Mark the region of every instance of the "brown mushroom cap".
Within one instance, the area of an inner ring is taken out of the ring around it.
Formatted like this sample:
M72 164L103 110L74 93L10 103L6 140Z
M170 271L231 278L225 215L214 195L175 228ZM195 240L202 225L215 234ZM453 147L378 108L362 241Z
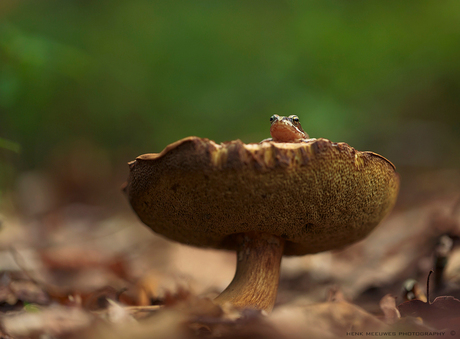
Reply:
M160 154L145 154L130 163L130 174L125 190L131 205L142 221L159 234L185 244L206 247L236 249L236 244L232 235L240 233L255 232L269 233L282 238L286 241L284 255L300 255L340 248L364 238L384 217L394 205L399 187L399 178L392 163L381 156L371 152L359 152L344 143L333 143L325 138L299 143L284 143L266 142L259 144L245 144L239 140L218 144L210 140L196 137L188 137L169 145Z

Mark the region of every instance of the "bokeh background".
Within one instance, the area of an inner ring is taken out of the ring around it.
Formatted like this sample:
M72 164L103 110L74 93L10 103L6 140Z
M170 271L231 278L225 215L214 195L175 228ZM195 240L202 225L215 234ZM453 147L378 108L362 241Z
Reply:
M393 162L401 176L401 190L397 204L390 218L365 240L344 251L283 260L278 304L286 304L302 298L308 303L325 301L328 289L335 284L360 306L377 314L379 301L386 292L397 296L405 279L415 278L423 285L429 270L453 248L457 248L457 259L449 259L450 270L445 281L441 279L444 266L435 269L435 287L440 294L460 296L460 289L443 288L454 281L460 287L460 151L460 1L450 0L365 1L361 0L281 1L198 0L194 1L100 0L0 0L0 264L1 284L14 280L28 268L43 281L44 298L22 299L13 293L13 303L0 296L0 311L32 302L46 305L78 294L86 309L99 309L97 290L110 287L109 297L128 286L126 304L143 305L161 301L160 285L167 289L182 281L196 293L217 293L226 287L235 270L233 253L193 249L159 238L139 223L119 190L128 173L127 162L144 153L159 152L170 143L193 134L220 142L236 139L252 144L268 137L270 115L298 115L305 131L312 137L346 142L357 149L377 152ZM437 249L442 241L450 243L442 257ZM295 318L298 325L316 323ZM22 256L11 256L13 246ZM55 294L48 284L61 287Z
M299 116L304 128L311 136L346 142L360 150L372 150L389 158L403 174L408 169L454 169L460 167L460 46L460 4L456 1L386 1L382 3L363 1L127 1L46 1L1 1L0 6L0 121L1 187L11 187L20 172L26 170L59 166L59 158L81 152L74 161L91 163L94 158L104 158L104 170L110 171L121 166L141 153L161 151L167 144L190 135L210 138L218 142L240 138L245 142L257 142L268 136L269 117L274 114Z

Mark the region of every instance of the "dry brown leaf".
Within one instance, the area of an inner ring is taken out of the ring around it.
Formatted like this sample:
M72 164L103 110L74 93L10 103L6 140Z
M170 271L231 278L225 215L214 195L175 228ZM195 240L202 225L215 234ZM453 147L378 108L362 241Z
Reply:
M460 321L460 300L450 296L442 296L437 298L431 303L418 300L413 300L405 302L399 305L398 308L402 317L420 317L428 325L439 329L448 328L455 330L458 330Z
M389 294L386 294L381 300L379 305L384 314L385 319L385 323L392 324L399 320L401 316L399 311L396 306L396 304L395 297Z

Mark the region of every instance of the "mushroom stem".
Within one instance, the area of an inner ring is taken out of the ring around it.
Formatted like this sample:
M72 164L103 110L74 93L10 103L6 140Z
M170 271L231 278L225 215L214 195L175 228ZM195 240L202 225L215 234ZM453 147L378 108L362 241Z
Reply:
M236 235L239 244L237 252L237 266L235 276L230 284L215 300L216 303L221 304L229 303L238 308L253 308L270 312L274 306L279 282L280 265L284 247L284 240L278 237L269 234L251 232Z

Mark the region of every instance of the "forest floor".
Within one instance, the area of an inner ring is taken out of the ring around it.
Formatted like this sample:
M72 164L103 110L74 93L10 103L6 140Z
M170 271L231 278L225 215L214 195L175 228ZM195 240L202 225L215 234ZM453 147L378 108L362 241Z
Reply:
M37 208L37 204L47 196L36 176L28 179L27 197L36 188L35 197L25 198L20 188L4 200L1 212L0 263L0 338L276 338L397 337L424 337L431 338L460 337L460 265L460 194L440 194L408 204L404 191L396 208L367 238L343 250L298 257L283 257L277 301L271 314L252 310L235 310L230 305L216 306L211 300L231 282L235 268L235 254L231 252L188 247L163 239L141 224L121 195L116 208L104 208L88 203L63 203ZM431 269L430 288L427 296L427 280Z

